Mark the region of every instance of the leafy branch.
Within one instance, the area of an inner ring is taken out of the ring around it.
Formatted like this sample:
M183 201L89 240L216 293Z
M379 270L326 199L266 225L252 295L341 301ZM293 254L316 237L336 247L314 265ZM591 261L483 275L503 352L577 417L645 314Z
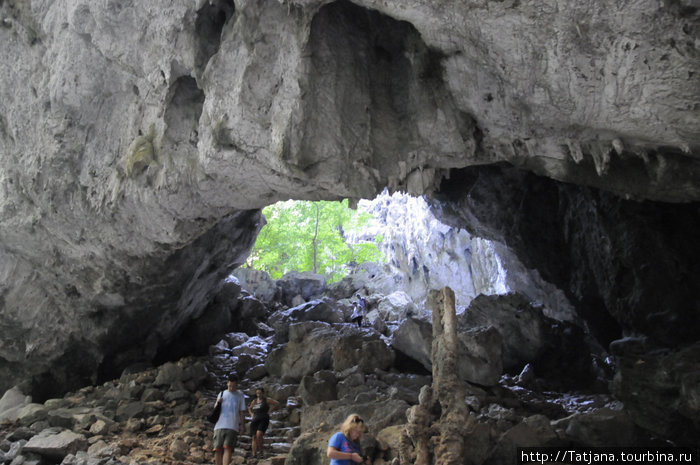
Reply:
M267 223L262 229L246 263L248 267L266 271L276 280L289 271L310 271L326 275L328 282L338 281L346 274L350 263L374 262L383 262L385 259L376 245L382 240L380 235L374 241L351 244L347 239L349 232L360 232L372 219L371 215L348 208L347 199L341 202L321 201L317 202L305 201L291 201L281 202L267 207L263 210Z

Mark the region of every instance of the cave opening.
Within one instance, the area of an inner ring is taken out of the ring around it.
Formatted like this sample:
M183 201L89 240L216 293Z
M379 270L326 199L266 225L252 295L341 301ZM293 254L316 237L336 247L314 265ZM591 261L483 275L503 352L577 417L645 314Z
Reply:
M497 246L490 241L470 235L466 230L444 224L434 216L425 198L399 192L390 195L386 189L373 200L360 200L354 209L348 208L348 201L281 201L262 210L267 222L261 230L245 264L233 273L241 278L247 269L265 272L274 280L278 280L288 273L308 273L320 275L330 285L349 278L356 272L370 272L373 280L382 275L388 276L395 290L406 293L410 300L423 308L429 289L450 286L456 292L459 313L478 295L504 294L510 291L507 281L507 273L497 251Z
M587 322L564 291L544 278L545 274L528 266L506 243L477 236L480 223L442 221L454 217L443 213L448 206L460 207L456 200L443 201L459 185L460 193L480 175L455 171L433 199L398 192L391 194L386 190L372 200L360 200L355 208L368 217L353 228L332 222L329 228L350 249L365 241L380 251L377 261L366 263L352 261L338 264L345 273L331 277L338 265L312 268L311 259L320 203L307 201L301 205L290 201L284 209L269 207L266 212L267 225L262 229L247 263L232 274L245 290L263 300L281 297L260 284L260 271L283 283L287 271L291 279L300 279L300 272L318 274L321 269L334 270L323 278L329 286L327 293L343 305L352 305L353 297L341 284L351 283L373 302L368 321L385 320L394 332L407 317L429 321L431 312L425 303L430 290L449 286L455 293L461 332L468 333L479 327L495 325L512 341L505 345L503 374L515 379L527 365L560 389L589 389L602 390L610 375L611 359L605 347L589 331L602 321ZM395 362L406 371L426 375L425 366L402 352ZM304 306L306 301L318 296L301 292L298 296L288 295L283 307ZM533 325L532 335L524 336L508 329L506 321L514 315L519 326ZM615 322L606 324L608 338L620 338L619 329ZM305 238L309 251L303 253L304 246L288 237L296 234ZM401 309L386 310L385 301L390 301ZM552 245L535 244L535 250L548 250ZM289 260L293 254L306 255L306 260ZM539 194L550 192L541 185L533 188ZM273 256L265 258L263 249L269 249ZM537 222L541 236L547 229ZM473 304L472 315L464 313ZM550 327L545 332L535 326ZM267 226L276 232L266 233ZM302 261L305 267L295 269ZM362 275L371 279L362 282ZM346 204L334 202L344 208Z
M374 218L365 210L349 208L347 199L342 201L298 201L292 200L275 203L263 209L263 214L266 220L246 261L245 267L267 272L274 279L278 279L288 272L308 272L323 275L328 283L336 282L343 278L353 266L366 262L381 263L385 261L378 247L383 238L380 233L367 235L365 231Z

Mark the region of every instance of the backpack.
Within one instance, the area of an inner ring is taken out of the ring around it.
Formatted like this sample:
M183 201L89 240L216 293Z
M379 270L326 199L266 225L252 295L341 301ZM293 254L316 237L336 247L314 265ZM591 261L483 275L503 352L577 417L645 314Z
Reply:
M221 411L223 400L223 392L221 392L217 397L217 401L212 411L208 414L207 419L208 421L212 423L216 423L218 421Z

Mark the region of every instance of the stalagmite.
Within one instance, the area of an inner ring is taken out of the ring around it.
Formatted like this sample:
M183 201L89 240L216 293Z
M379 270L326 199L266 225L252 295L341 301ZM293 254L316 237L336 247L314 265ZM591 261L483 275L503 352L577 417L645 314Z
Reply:
M433 373L433 391L440 403L442 413L439 422L438 428L440 435L436 450L436 465L454 465L463 463L464 451L464 433L469 421L468 409L464 402L465 394L465 387L458 374L459 342L457 336L457 324L454 293L448 286L439 291L432 290L429 297L429 305L433 313L433 343L432 347Z
M465 384L459 379L458 362L460 355L460 347L457 335L457 324L454 293L448 286L440 290L431 290L428 300L428 306L432 309L433 319L432 365L433 369L433 381L431 387L424 387L419 398L419 404L410 408L407 412L408 421L402 443L407 451L401 458L401 465L455 465L464 463L465 449L465 439L471 419L465 401ZM436 409L439 402L440 418L433 418L432 414Z

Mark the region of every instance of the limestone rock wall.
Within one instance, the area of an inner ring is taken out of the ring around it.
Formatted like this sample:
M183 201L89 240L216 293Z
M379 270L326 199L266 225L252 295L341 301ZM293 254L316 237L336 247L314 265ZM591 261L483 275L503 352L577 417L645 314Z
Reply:
M377 245L388 261L391 270L395 272L394 288L404 290L418 305L423 306L431 289L447 286L456 290L456 303L465 308L473 298L480 294L497 294L507 292L506 275L492 244L472 236L465 230L443 224L435 218L425 200L397 192L391 195L385 192L373 199L359 201L358 208L371 214L374 218L363 230L360 237L350 237L349 241L374 240L378 234L383 238Z
M543 306L543 311L549 316L559 320L578 321L578 315L566 296L559 288L543 279L536 269L526 266L518 259L517 254L504 243L484 239L471 234L458 223L445 224L437 218L425 199L397 192L390 195L384 192L372 200L363 200L358 203L358 208L372 214L375 218L357 238L349 237L349 241L372 240L379 234L383 240L377 245L389 262L390 270L395 272L392 285L398 289L403 289L419 306L423 306L431 289L440 289L446 286L453 290L458 308L463 311L476 296L516 292Z
M688 386L700 353L698 342L700 304L694 286L700 279L700 245L685 232L698 230L700 217L697 203L671 204L625 200L605 192L563 184L504 166L468 169L451 179L457 186L445 183L433 206L443 220L470 225L473 233L507 243L516 250L526 266L536 264L544 279L564 290L586 325L604 346L612 348L617 369L612 389L629 410L636 423L657 432L660 436L680 438L698 434L697 427L688 426L689 419L698 422L697 406L690 400L695 394ZM471 195L464 196L465 186Z
M698 18L694 2L641 0L619 3L566 0L557 2L519 1L292 0L104 1L70 0L0 1L0 319L0 389L20 378L37 389L62 390L81 380L98 378L152 353L161 343L174 341L184 324L204 309L217 285L246 255L261 223L257 209L282 198L327 199L373 197L385 187L430 194L451 169L504 161L559 180L600 187L622 195L674 202L698 201L700 191L698 182L699 100Z
M685 236L685 232L698 228L698 203L676 205L650 202L628 201L608 193L559 183L505 166L467 169L453 177L454 184L447 181L433 205L439 217L457 224L469 224L472 232L506 243L517 251L526 267L536 264L544 279L565 290L574 305L602 340L608 342L619 337L622 331L649 335L656 343L664 345L683 344L697 340L698 321L696 317L698 306L692 284L700 278L696 264L700 256L700 248L696 242ZM463 196L465 186L470 190L471 196Z

